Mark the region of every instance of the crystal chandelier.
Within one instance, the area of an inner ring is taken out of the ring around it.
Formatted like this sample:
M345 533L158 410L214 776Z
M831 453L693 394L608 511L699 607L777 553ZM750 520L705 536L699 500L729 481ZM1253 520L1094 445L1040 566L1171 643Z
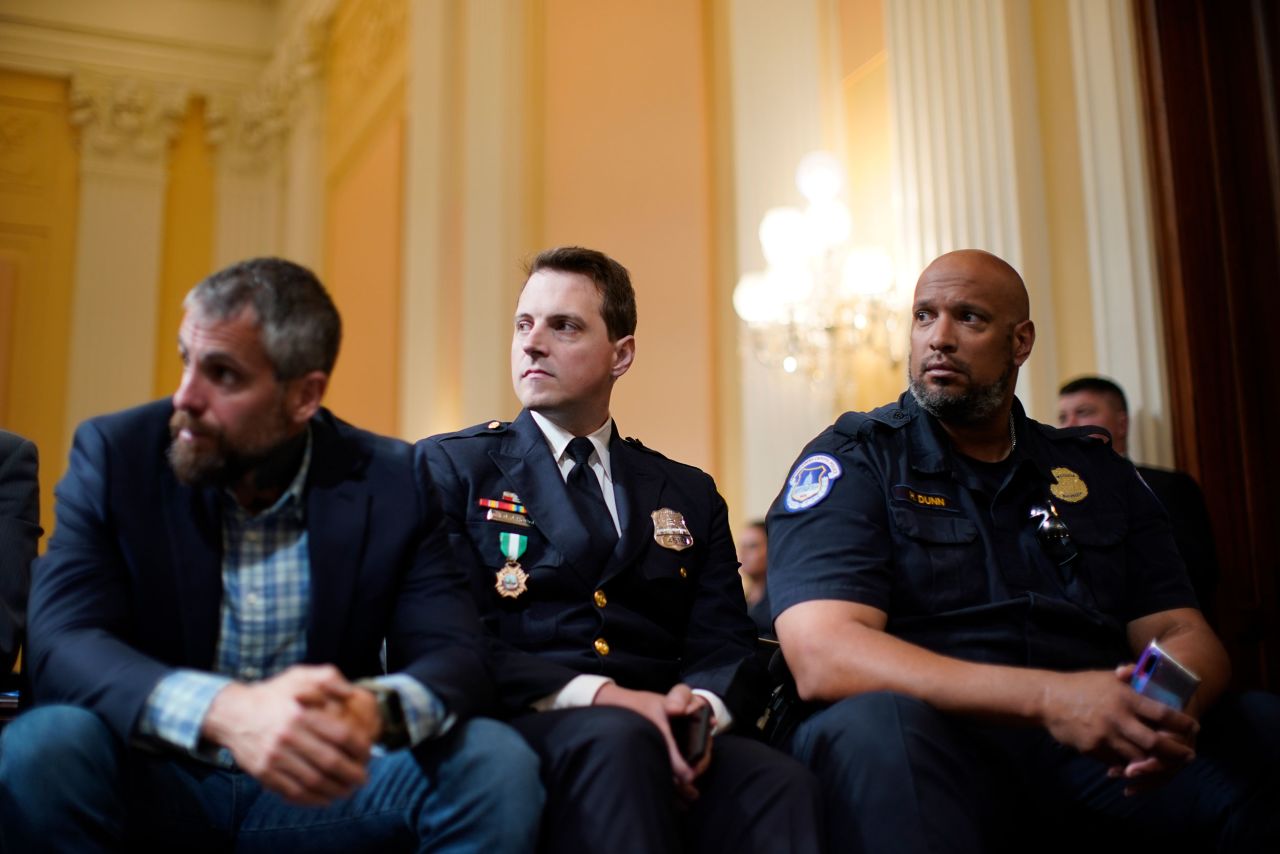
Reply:
M893 260L879 247L851 245L852 217L842 197L846 175L838 159L828 152L813 152L802 159L796 173L796 185L808 203L803 210L789 206L770 209L760 222L759 237L768 269L743 275L734 290L734 309L747 326L746 346L764 365L807 376L815 384L830 385L845 394L853 387L855 354L877 353L895 367L904 359L907 346L905 303L895 294Z

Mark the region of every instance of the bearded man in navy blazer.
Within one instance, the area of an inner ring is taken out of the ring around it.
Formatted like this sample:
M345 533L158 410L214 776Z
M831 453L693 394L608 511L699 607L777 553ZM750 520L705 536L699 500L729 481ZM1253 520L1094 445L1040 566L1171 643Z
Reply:
M511 350L513 384L524 409L511 424L497 421L419 443L439 487L458 559L467 566L482 619L495 639L493 653L499 692L515 727L540 754L548 797L542 846L548 851L813 851L819 847L816 780L799 764L755 741L726 731L750 732L762 708L763 674L755 656L755 627L747 615L726 508L710 476L620 436L608 410L614 385L635 359L636 299L626 269L599 251L569 247L544 251L534 261L517 303ZM680 724L705 705L713 712L712 748L701 758L688 756Z
M9 725L0 755L0 826L10 850L186 849L517 851L531 849L541 802L536 758L515 733L498 722L466 719L492 695L479 629L463 576L453 567L429 473L414 467L410 445L355 429L320 407L341 338L339 313L309 270L279 259L256 259L216 272L188 294L178 343L185 370L173 398L87 421L76 432L68 473L57 488L57 527L46 555L36 562L30 604L29 651L37 708ZM507 803L504 792L520 785L521 800Z

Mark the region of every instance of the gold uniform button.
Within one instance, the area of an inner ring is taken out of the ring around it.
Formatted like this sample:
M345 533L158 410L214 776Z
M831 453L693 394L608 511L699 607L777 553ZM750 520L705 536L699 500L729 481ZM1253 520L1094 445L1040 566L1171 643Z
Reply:
M688 578L688 572L686 568L680 566L679 570L679 574L683 580Z
M594 647L598 654L602 656L608 656L610 652L610 647L606 640L602 638L597 638L594 642Z
M493 430L498 428L500 426L500 422L496 420L492 420L487 425L487 429Z
M604 608L607 604L607 596L603 590L596 590L593 595L593 600L595 605L600 608Z

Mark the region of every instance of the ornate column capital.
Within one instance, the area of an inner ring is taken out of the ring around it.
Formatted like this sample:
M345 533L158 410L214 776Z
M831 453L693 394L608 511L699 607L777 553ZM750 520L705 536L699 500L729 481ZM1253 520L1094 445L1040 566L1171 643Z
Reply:
M113 76L92 72L78 72L73 75L70 96L70 121L80 132L82 162L85 166L151 168L163 164L169 144L176 134L186 109L187 89L180 84L131 76Z
M320 80L330 24L337 0L313 0L294 17L292 25L278 44L261 76L253 86L244 90L214 94L209 97L207 115L207 139L226 159L227 164L242 172L260 171L271 166L278 158L282 141L296 121L304 99L300 97L305 87Z

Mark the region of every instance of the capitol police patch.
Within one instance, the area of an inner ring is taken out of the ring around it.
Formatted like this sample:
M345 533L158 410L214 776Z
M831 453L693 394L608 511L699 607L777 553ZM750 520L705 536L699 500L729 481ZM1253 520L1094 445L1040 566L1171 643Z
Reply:
M801 461L793 471L788 481L788 486L784 499L784 507L792 513L809 508L820 502L829 494L833 482L841 476L842 470L838 461L828 454L813 454Z

